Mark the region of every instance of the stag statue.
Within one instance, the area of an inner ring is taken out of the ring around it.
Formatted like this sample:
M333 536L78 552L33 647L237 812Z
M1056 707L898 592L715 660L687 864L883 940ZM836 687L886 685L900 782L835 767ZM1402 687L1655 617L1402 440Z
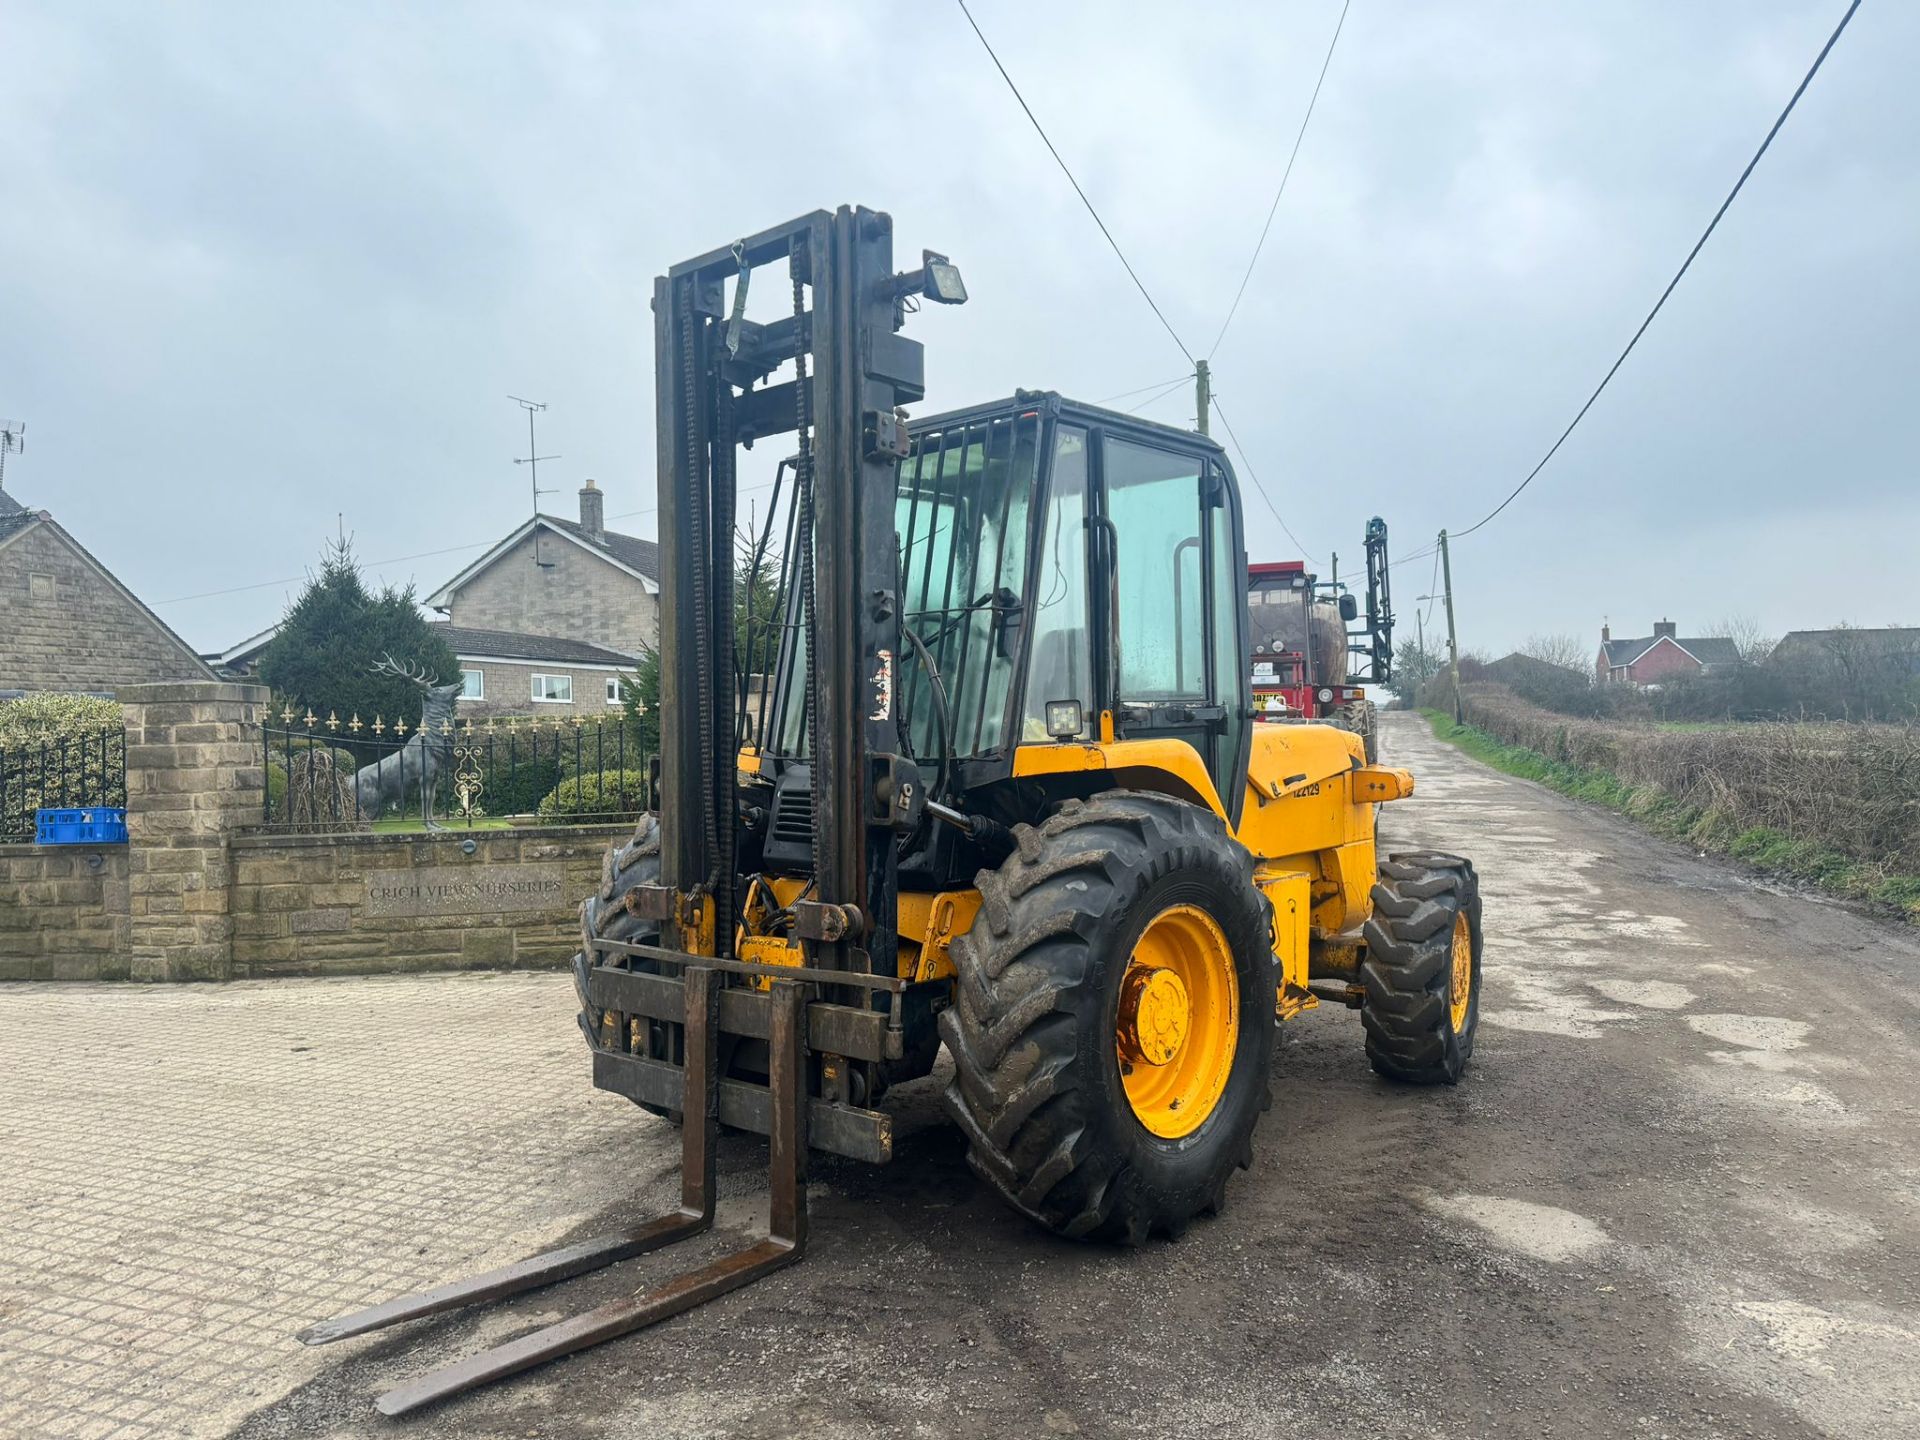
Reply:
M354 785L360 814L368 819L376 818L387 805L400 803L417 785L423 824L429 830L442 829L432 819L432 801L440 772L452 764L453 741L449 729L461 683L435 684L432 676L410 662L403 667L386 654L372 671L408 680L423 691L423 710L416 732L400 749L356 771Z

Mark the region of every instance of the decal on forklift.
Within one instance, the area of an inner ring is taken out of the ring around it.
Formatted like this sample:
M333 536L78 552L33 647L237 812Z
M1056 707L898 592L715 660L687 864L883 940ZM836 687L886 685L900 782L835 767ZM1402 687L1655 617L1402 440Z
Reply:
M876 651L876 664L873 680L875 707L868 717L871 721L884 722L892 717L893 685L893 651L884 648Z

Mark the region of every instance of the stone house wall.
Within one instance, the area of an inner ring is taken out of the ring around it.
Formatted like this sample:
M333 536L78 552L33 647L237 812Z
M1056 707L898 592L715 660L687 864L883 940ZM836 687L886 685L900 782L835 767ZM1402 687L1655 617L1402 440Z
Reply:
M648 594L641 581L562 535L544 530L539 537L540 566L534 561L534 538L529 535L453 594L448 617L453 625L573 639L600 645L631 655L654 649L658 643L658 596Z
M621 705L606 700L607 683L632 672L588 667L563 662L497 661L480 658L462 659L465 671L480 670L484 676L485 695L483 699L460 698L457 712L462 719L507 715L528 716L543 719L555 716L616 720L623 714ZM572 676L573 703L532 702L532 677L536 674Z
M111 692L128 683L207 679L210 673L196 655L102 569L52 521L42 519L0 543L0 690Z

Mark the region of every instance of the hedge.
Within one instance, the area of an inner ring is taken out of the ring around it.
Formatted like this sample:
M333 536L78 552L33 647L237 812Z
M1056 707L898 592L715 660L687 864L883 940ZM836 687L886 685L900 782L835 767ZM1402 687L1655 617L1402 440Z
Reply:
M1649 787L1701 816L1702 835L1728 845L1744 831L1759 829L1832 850L1857 861L1902 874L1920 874L1920 724L1740 722L1697 729L1578 719L1538 708L1498 686L1465 685L1462 689L1467 722L1497 738L1581 770L1603 772L1631 787Z
M610 770L564 780L538 804L537 815L561 823L593 823L615 815L625 816L637 814L646 808L647 776L638 770Z

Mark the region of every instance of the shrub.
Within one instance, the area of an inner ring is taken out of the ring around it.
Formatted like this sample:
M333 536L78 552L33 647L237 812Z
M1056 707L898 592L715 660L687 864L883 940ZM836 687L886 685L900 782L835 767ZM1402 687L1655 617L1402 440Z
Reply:
M122 709L116 701L91 696L49 693L0 702L0 838L30 839L37 809L82 805L125 806L124 733Z
M632 816L646 808L646 776L638 770L609 771L564 780L540 801L536 812L541 818L563 823L588 823L611 816Z
M89 695L50 693L39 693L0 703L0 747L33 741L123 728L123 713L118 701Z

